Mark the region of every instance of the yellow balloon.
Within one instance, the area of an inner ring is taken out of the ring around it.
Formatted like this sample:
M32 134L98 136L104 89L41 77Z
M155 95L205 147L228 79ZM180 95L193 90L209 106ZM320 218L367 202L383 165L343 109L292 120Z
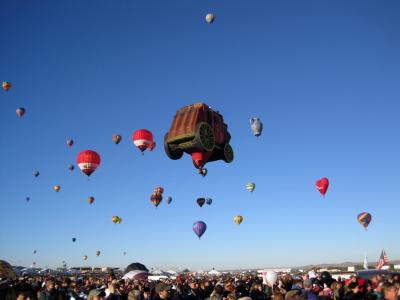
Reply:
M243 217L239 215L238 215L234 217L234 222L239 225L242 223L243 219Z
M52 188L57 192L61 191L60 190L60 186L58 185L56 185Z

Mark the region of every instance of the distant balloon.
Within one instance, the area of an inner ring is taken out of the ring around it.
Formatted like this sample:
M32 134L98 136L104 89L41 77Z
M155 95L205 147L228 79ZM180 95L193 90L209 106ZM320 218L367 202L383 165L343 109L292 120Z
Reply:
M2 86L3 90L7 91L12 87L11 82L4 81L3 83L2 81Z
M161 202L162 201L162 197L161 193L153 193L150 198L152 204L157 208L158 206Z
M85 254L83 257L83 261L84 259L86 261L88 258L87 254L86 256Z
M206 202L207 205L211 205L212 203L212 199L211 198L207 198L206 201Z
M169 204L172 202L172 197L169 196L166 201L168 205Z
M33 254L36 254L37 252L36 248L33 252Z
M193 229L194 233L199 237L199 240L201 237L205 232L207 228L207 224L202 221L198 221L194 223L193 224Z
M255 183L249 182L251 183L248 183L246 184L246 188L249 192L253 192L256 186Z
M250 119L251 129L253 133L256 137L259 137L262 133L263 128L263 124L259 118L255 117L254 117Z
M214 22L215 18L214 14L210 13L208 14L207 14L205 18L206 22L210 24Z
M26 197L26 201L29 202L30 201L30 197Z
M123 255L126 255L126 252L124 250Z
M100 256L101 253L98 249L96 252L96 256Z
M202 207L205 203L205 199L203 198L198 198L196 201L199 206Z
M113 134L115 135L112 135L112 140L115 144L119 144L120 143L122 139L121 135L117 134Z
M72 172L73 170L74 172L75 166L72 164L71 164L68 166L68 170Z
M133 141L135 146L143 153L148 148L151 152L155 147L156 145L153 139L153 135L149 130L145 129L141 129L134 132L132 138Z
M75 236L73 239L72 237L72 242L75 242L76 240Z
M58 185L56 185L52 188L57 192L59 192L61 187Z
M163 187L157 187L156 189L155 187L154 193L163 194L164 190Z
M316 187L321 194L322 196L326 196L325 195L327 191L329 186L329 182L328 178L324 177L324 178L317 180L316 185Z
M91 196L90 195L87 199L87 201L90 205L91 204L94 202L95 198Z
M25 113L26 112L25 108L21 107L20 107L16 109L16 112L17 116L21 118Z
M67 139L67 141L66 142L68 147L71 147L73 145L74 141L71 139Z
M112 217L112 221L115 225L116 223L120 224L122 222L122 218L121 218L118 216L114 216Z
M243 217L239 215L238 215L234 217L234 222L239 225L242 223L243 219Z
M372 219L372 215L366 212L361 212L357 217L358 222L367 230L368 227Z
M101 160L99 155L97 152L90 150L84 150L78 154L77 161L77 163L79 167L82 171L84 173L89 177L97 168L100 164Z
M38 177L40 175L39 171L34 171L33 174L34 177Z

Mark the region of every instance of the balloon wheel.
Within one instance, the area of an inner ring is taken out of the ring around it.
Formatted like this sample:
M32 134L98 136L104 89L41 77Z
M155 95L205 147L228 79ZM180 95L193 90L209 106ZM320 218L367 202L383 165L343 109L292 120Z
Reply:
M214 148L215 144L215 140L213 130L211 126L207 123L201 121L198 125L195 135L196 144L202 148L207 151L212 151Z
M230 145L231 144L225 144L224 149L224 160L226 163L230 163L232 162L234 158L234 154L233 149Z

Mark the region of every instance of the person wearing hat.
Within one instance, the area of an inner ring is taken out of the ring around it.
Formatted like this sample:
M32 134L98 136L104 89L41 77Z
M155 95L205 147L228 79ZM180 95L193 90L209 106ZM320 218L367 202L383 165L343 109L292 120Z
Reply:
M105 296L105 292L99 289L92 289L89 293L87 299L88 300L103 300Z
M169 297L169 292L171 289L172 288L168 285L164 283L158 283L155 288L155 298L154 296L153 300L170 300L172 299Z

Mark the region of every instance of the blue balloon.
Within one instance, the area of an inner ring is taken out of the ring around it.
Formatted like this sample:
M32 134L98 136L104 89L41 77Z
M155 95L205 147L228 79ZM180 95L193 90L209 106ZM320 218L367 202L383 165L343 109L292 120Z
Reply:
M196 221L198 222L193 223L193 229L194 233L199 237L199 240L201 237L205 232L207 228L207 226L205 222L201 221Z
M207 198L206 201L206 202L207 205L211 205L212 203L212 199L211 198Z
M169 196L166 201L168 205L169 204L172 202L172 197Z

